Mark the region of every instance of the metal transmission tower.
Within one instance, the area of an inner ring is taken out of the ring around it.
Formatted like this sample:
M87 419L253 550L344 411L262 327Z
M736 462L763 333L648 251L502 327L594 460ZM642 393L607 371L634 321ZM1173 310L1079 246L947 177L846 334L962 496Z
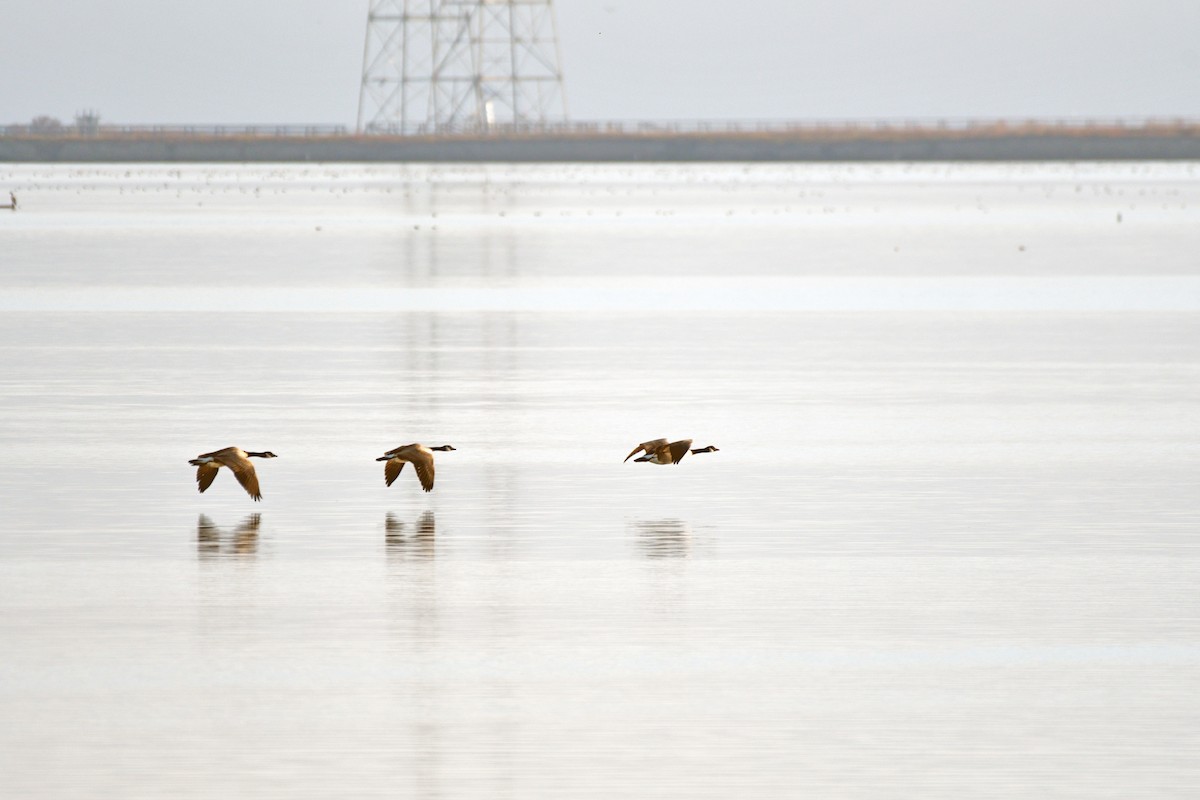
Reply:
M358 117L359 132L412 134L541 129L566 118L566 104L552 0L371 0L368 17Z

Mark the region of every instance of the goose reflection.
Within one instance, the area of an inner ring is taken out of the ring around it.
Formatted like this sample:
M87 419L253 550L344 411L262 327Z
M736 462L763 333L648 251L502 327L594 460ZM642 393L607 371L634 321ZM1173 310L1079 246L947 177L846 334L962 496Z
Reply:
M649 558L675 558L688 556L692 546L692 533L688 523L680 519L644 520L635 524L638 545L644 555Z
M204 514L199 515L197 526L197 552L200 559L239 558L256 556L258 545L258 533L261 522L261 514L255 513L250 515L228 534L216 525Z
M436 553L436 524L434 512L426 510L412 526L398 520L394 513L388 513L385 520L386 547L389 557L423 559L433 559Z

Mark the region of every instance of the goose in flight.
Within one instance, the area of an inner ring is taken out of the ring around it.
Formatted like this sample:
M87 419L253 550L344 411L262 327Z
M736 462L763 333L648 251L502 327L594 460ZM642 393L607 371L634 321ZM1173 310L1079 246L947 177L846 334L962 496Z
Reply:
M248 452L236 447L229 447L201 455L188 462L197 467L196 479L199 492L204 493L213 482L221 466L229 468L234 474L237 480L254 501L260 501L262 497L255 469L249 457L272 458L278 457L273 452Z
M693 440L688 439L670 442L663 438L641 443L626 457L625 462L639 452L645 452L644 456L635 459L636 462L646 462L663 465L670 464L678 464L689 452L694 453L717 452L718 448L712 445L702 448L690 449Z
M435 472L433 451L452 451L456 449L450 445L446 445L430 448L418 443L413 443L390 450L376 460L385 462L385 481L387 486L391 486L403 469L406 463L413 464L422 487L425 492L433 491Z

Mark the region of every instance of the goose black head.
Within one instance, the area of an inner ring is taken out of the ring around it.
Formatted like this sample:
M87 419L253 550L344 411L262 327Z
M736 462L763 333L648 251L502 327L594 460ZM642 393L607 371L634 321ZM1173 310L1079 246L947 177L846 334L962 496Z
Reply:
M431 450L436 451L442 451L444 452L457 450L449 444L431 448Z
M718 452L720 448L710 445L703 448L693 449L690 452L694 454L712 452Z
M263 452L247 452L247 457L271 458L275 458L277 457L275 453L268 451Z

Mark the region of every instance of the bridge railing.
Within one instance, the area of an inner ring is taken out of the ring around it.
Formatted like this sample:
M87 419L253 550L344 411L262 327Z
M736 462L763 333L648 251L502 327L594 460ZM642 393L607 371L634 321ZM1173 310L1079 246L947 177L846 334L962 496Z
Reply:
M1200 133L1200 118L1168 117L1115 117L1111 118L1039 118L1017 119L948 118L771 120L723 120L701 119L657 120L577 120L540 123L495 123L483 126L473 122L450 123L437 126L372 126L362 136L522 136L527 135L614 136L801 134L969 133L1058 134L1097 132ZM243 138L266 139L344 137L358 135L345 125L326 124L250 125L95 125L85 129L66 124L51 126L34 124L0 125L0 137L75 138Z
M0 136L31 136L88 138L105 137L177 137L284 138L346 136L350 133L348 126L328 124L298 124L276 125L248 124L198 125L127 125L101 124L82 129L72 124L48 125L44 123L39 125L21 124L0 126Z
M472 120L438 125L374 126L363 132L367 135L418 136L492 135L496 136L542 134L571 136L576 135L682 135L715 134L720 135L921 132L1017 132L1156 131L1200 131L1200 118L1164 117L1115 117L1111 118L1039 118L1017 119L953 118L760 120L714 120L710 119L570 121L534 123L508 122L483 125Z

